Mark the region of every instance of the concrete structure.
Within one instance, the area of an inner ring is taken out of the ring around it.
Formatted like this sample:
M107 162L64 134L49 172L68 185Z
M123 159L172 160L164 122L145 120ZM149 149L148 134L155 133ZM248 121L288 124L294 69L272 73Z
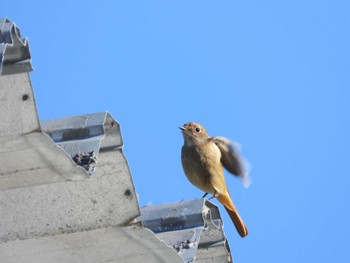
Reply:
M207 262L232 262L230 249L223 230L223 226L218 207L212 203L204 199L195 199L165 204L148 206L141 209L141 216L137 219L142 221L144 227L153 231L159 239L175 249L185 262L198 262L202 263Z
M0 262L153 262L231 262L230 250L223 232L221 219L217 207L206 200L197 200L147 207L140 210L135 189L127 162L123 152L123 143L119 123L107 112L97 113L39 122L34 96L28 71L32 70L28 42L22 39L16 26L7 19L1 19L0 24L0 202Z

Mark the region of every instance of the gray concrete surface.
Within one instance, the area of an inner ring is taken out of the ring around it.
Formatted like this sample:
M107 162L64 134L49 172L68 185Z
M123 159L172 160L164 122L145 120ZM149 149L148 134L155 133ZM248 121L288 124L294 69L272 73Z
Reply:
M16 188L0 191L0 242L44 236L93 229L110 225L123 225L134 218L139 215L139 211L133 206L136 196L124 196L125 189L119 182L118 177L112 174L99 177L94 177L79 181L68 181L21 188Z
M68 234L29 239L28 240L16 241L0 244L0 262L3 263L107 263L126 263L146 262L154 263L167 262L180 263L184 261L173 250L157 239L153 233L146 229L134 229L125 227L107 228Z
M19 74L0 76L0 111L1 115L0 128L0 136L2 136L28 133L40 129L40 127L36 109L35 100L28 72Z

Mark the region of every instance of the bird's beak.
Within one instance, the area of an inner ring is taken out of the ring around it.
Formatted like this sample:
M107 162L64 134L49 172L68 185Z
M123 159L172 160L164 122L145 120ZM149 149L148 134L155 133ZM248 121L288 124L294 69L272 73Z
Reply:
M179 126L179 129L183 130L181 131L186 131L186 128L183 126Z

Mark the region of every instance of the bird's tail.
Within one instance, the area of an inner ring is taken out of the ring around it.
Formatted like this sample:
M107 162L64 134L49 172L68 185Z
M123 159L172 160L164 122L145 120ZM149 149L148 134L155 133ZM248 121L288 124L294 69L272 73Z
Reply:
M219 202L223 204L231 219L235 226L237 230L237 231L241 237L244 237L248 235L248 229L244 222L240 216L236 208L233 203L229 194L227 190L224 194L219 195L215 198L217 198Z

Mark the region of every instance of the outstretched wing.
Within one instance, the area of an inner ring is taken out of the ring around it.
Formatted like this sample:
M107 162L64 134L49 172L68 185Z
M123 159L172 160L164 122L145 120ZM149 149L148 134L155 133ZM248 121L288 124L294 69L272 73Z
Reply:
M224 137L213 137L212 139L220 150L221 154L221 161L225 169L234 175L239 176L242 180L245 187L249 187L250 183L249 175L249 165L247 161L243 159L241 155L239 150L239 146L235 143Z

